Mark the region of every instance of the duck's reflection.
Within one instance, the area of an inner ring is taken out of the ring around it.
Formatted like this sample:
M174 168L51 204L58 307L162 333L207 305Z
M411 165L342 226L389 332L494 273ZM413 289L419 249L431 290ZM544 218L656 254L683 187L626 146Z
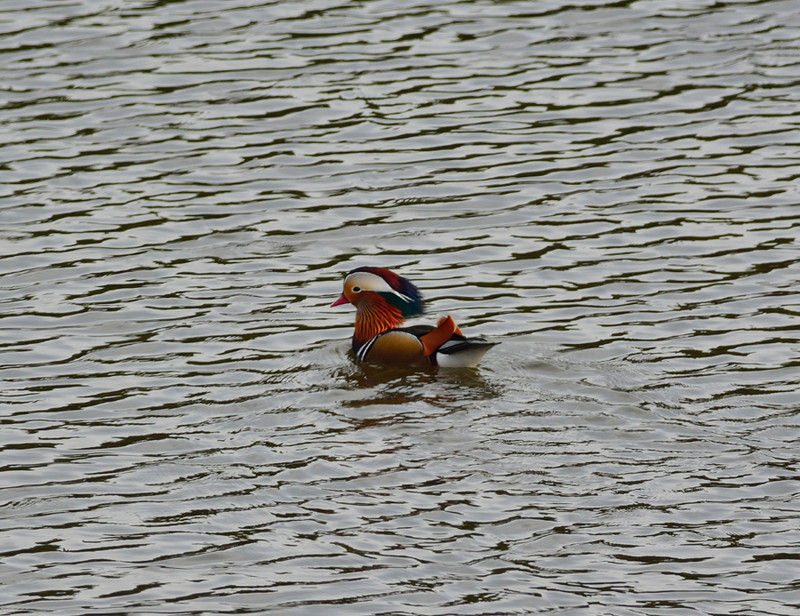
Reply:
M347 384L346 388L351 392L360 394L342 402L343 406L356 408L371 405L401 405L417 402L424 402L438 407L445 406L456 408L462 408L464 404L496 397L499 393L497 385L483 375L480 370L471 368L453 369L430 368L424 369L376 365L353 362L335 371L333 378Z

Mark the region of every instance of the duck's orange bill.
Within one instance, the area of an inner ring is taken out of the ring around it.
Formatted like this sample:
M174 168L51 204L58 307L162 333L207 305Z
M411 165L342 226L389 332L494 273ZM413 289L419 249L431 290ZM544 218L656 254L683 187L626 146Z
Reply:
M345 295L343 294L342 294L339 299L334 302L331 306L332 307L340 305L347 303L349 303Z

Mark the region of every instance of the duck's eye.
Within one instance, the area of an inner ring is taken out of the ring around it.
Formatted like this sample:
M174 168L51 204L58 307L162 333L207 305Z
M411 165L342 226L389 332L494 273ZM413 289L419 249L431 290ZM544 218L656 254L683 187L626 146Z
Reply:
M358 286L354 286L352 289L353 292L357 293L361 292L361 288Z

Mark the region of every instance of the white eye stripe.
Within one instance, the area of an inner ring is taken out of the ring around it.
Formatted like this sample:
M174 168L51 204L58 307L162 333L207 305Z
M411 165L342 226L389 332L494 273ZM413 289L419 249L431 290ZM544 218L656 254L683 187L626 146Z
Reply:
M381 277L375 274L368 272L355 272L346 277L345 284L349 281L352 283L351 289L353 292L370 291L385 293L391 293L399 297L406 302L411 303L413 299L403 294L398 292L394 289Z

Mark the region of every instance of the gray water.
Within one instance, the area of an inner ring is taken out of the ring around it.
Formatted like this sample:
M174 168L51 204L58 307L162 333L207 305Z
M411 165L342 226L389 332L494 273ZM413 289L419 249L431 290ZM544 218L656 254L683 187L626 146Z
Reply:
M5 615L394 614L795 615L800 608L800 482L798 476L800 217L800 4L787 1L687 2L199 1L7 2L0 3L0 408L0 613ZM345 272L362 264L389 267L415 281L428 299L428 322L451 312L466 333L500 341L475 371L412 371L356 366L348 356L353 310L332 307Z

